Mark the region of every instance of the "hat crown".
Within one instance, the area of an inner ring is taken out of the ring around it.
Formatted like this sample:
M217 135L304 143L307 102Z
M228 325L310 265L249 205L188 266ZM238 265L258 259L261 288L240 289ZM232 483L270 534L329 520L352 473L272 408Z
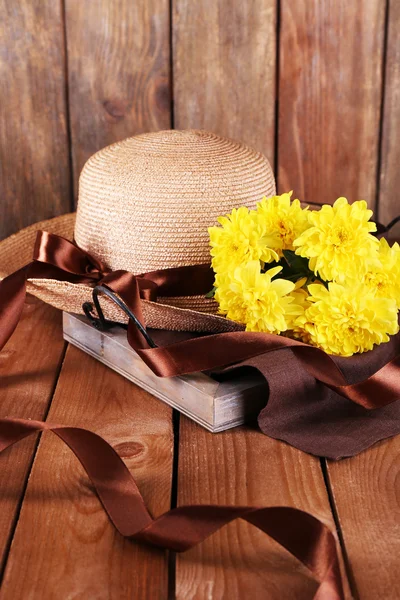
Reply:
M172 130L145 134L133 137L104 148L89 159L82 170L79 186L79 198L75 230L75 238L78 245L101 260L112 270L123 269L137 274L164 268L210 262L208 227L216 224L217 217L230 212L232 208L245 205L252 209L263 195L270 196L275 193L275 182L269 163L263 155L244 145L208 132L195 130L181 131Z

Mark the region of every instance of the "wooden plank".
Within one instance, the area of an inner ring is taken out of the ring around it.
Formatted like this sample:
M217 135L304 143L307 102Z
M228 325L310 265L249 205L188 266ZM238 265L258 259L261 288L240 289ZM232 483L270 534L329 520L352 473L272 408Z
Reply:
M79 463L70 450L52 435L44 435L41 441L28 484L27 490L6 568L0 599L24 600L29 589L29 598L106 598L165 599L167 595L168 574L166 553L122 538L113 528ZM49 421L86 427L100 434L111 443L132 471L149 509L156 516L170 508L173 440L171 412L170 408L81 351L69 346L48 419Z
M28 297L20 323L13 336L0 354L0 382L1 392L0 413L1 417L15 417L41 419L45 417L50 402L64 352L61 325L61 313L53 308L32 297ZM0 543L0 574L2 572L21 499L29 472L36 441L32 438L23 441L0 456Z
M262 434L254 428L243 427L217 434L211 434L186 418L181 416L178 480L178 505L192 503L206 504L211 503L233 505L288 505L308 510L334 529L333 521L319 460ZM306 569L282 548L258 530L242 521L237 521L228 525L197 547L182 555L177 555L176 575L177 600L211 598L215 600L225 598L267 598L273 600L300 598L312 598L317 586Z
M77 191L79 173L89 156L104 146L142 132L170 128L171 114L170 86L169 0L95 0L89 3L78 0L65 0L66 17L72 148L75 187Z
M2 205L2 217L0 221L0 238L32 223L70 210L70 181L65 91L65 59L61 3L50 0L22 0L14 4L4 0L0 3L1 9L0 36L2 50L0 54L0 78L2 86L0 109L0 193Z
M390 440L382 442L355 457L337 462L328 462L328 470L331 486L346 548L353 579L358 592L358 598L365 600L374 600L381 598L387 600L397 600L400 596L400 585L398 573L400 550L399 519L400 493L400 465L398 460L400 449L400 436Z
M389 0L387 48L383 116L381 170L380 176L379 219L386 224L400 213L400 203L398 197L398 191L400 187L400 150L398 142L400 135L400 3L395 0Z
M276 36L276 0L260 0L256 2L229 2L210 0L195 2L188 0L173 0L173 44L174 120L177 129L190 128L208 129L222 135L240 140L264 153L273 165L274 159Z
M338 196L346 196L350 201L365 199L371 207L375 207L382 81L382 57L384 45L384 29L385 3L380 0L360 0L356 3L345 0L327 0L320 2L281 0L278 157L278 187L281 192L294 189L296 196L305 201L331 204Z

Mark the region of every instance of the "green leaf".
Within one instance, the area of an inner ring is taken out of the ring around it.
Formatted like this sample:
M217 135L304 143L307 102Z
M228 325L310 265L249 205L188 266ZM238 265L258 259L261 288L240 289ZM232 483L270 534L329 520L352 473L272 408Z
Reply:
M274 267L281 266L282 270L278 274L273 277L273 279L280 278L296 283L299 279L306 278L306 286L317 281L328 287L328 284L324 281L309 268L309 263L308 259L297 255L294 250L283 250L283 257L279 262L275 261L270 263L266 263L262 266L261 271L263 273Z
M298 272L304 273L305 274L310 272L308 264L308 259L300 256L296 255L294 251L288 250L283 250L283 254L286 261L291 270Z
M215 294L217 288L214 286L210 292L208 292L205 296L205 298L211 299L214 298Z
M261 272L264 273L268 270L279 266L283 266L283 265L282 261L273 261L269 263L262 263L262 265Z

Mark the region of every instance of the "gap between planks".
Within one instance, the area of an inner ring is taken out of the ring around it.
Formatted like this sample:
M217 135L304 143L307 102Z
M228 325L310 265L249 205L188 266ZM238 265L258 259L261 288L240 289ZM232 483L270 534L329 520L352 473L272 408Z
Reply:
M32 297L27 297L20 323L13 336L0 355L0 371L2 388L0 410L0 417L10 417L29 418L41 420L46 416L55 390L66 348L61 333L61 321L59 312ZM0 584L2 579L10 547L18 520L27 484L38 442L36 437L23 441L8 450L1 456L0 487L8 492L1 495L0 502Z
M359 597L353 573L351 567L349 558L345 544L344 537L335 500L329 475L329 471L327 461L325 458L320 458L320 463L326 489L335 525L337 537L341 549L343 561L343 566L345 570L352 597L355 600L359 600Z
M40 443L42 433L40 433L34 437L33 448L24 479L20 498L18 499L14 517L10 529L9 537L6 543L3 555L3 559L0 563L0 589L3 579L4 573L7 563L8 556L12 543L15 531L17 527L29 480L32 469ZM58 382L59 377L62 369L68 344L64 342L64 347L60 359L59 365L55 375L55 378L53 386L50 392L48 405L44 414L41 420L46 421Z
M335 524L319 460L283 443L263 435L253 426L244 426L217 434L209 433L185 417L181 415L178 479L178 505L194 503L204 504L269 506L276 505L293 506L307 511L319 518L335 532ZM181 600L209 598L217 600L246 597L275 600L313 597L317 586L309 571L280 546L254 527L239 519L224 527L194 549L177 556L176 569L176 599ZM346 599L351 597L342 560L341 567ZM339 555L341 560L341 547L337 544Z
M337 512L337 517L348 556L350 578L353 583L355 599L374 600L381 597L387 600L397 600L400 596L400 585L398 577L398 557L400 553L399 519L400 497L400 466L398 458L400 451L400 435L390 439L379 442L367 450L353 457L336 461L327 461L327 470L331 492Z

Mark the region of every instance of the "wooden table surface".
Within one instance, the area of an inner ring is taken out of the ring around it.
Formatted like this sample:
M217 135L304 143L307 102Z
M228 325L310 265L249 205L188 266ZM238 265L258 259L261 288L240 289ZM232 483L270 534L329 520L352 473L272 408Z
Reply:
M0 356L1 390L0 415L38 419L90 428L110 441L134 475L152 514L157 516L174 505L197 503L288 505L308 510L337 531L346 586L346 598L385 600L400 598L399 558L400 554L400 465L398 460L400 436L378 444L354 458L335 462L320 460L261 434L253 425L214 435L208 432L74 347L67 347L62 338L61 313L29 297L18 329ZM30 437L0 455L0 600L95 599L168 599L310 599L317 587L307 570L282 548L258 530L240 520L230 524L191 551L177 555L125 540L112 527L75 456L56 437L45 433L40 440Z

